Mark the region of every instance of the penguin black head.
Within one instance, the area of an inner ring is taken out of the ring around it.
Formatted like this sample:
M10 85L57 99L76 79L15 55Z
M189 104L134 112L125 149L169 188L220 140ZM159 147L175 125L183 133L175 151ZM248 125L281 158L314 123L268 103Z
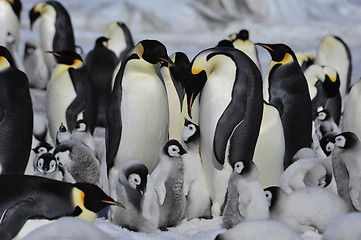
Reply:
M320 144L321 148L326 155L327 156L329 156L331 153L334 147L334 144L332 143L332 139L338 134L334 132L330 132L323 135L323 136L320 140Z
M95 42L95 46L103 46L108 47L108 44L109 38L103 36L98 38L97 38Z
M217 47L223 47L234 48L233 44L230 40L224 39L225 40L220 40L222 41L218 42Z
M156 40L143 40L139 43L142 47L141 57L146 61L152 64L156 64L156 63L164 61L171 65L175 65L169 57L167 53L166 47L160 42Z
M337 135L331 140L337 147L347 149L352 148L358 144L360 140L359 139L355 133L351 132L344 132Z
M53 146L50 144L46 142L40 142L36 147L31 150L37 155L39 155L49 152L52 148L53 150Z
M85 208L95 213L99 212L99 211L108 206L113 205L119 206L125 208L123 204L120 203L115 201L101 190L99 187L93 184L89 183L75 183L74 186L75 187L80 190L84 193L83 198L82 200Z
M81 119L76 122L75 130L81 132L85 132L89 129L88 128L86 121L83 119Z
M182 138L185 143L188 143L193 142L199 139L200 137L200 130L199 126L190 121L186 118L185 119L184 127L182 133Z
M174 61L174 65L170 67L170 70L173 76L177 79L179 79L176 77L183 74L186 72L190 72L191 68L190 60L186 54L182 52L176 52L175 55Z
M39 158L37 161L36 167L38 171L39 171L42 173L50 173L54 172L57 168L58 167L57 162L54 155L52 153L48 153L48 152L39 156Z
M71 66L78 65L80 61L82 63L83 61L81 56L73 50L64 50L62 51L48 51L48 53L50 53L54 55L56 60L57 60L58 64L63 64Z
M242 29L237 35L237 39L240 39L244 41L249 39L249 34L248 30L244 29Z
M126 177L129 183L132 188L137 190L138 191L143 195L146 190L147 182L147 178L149 173L148 168L143 164L135 164L126 169L125 174Z
M13 58L10 52L6 47L2 46L0 46L0 71L5 69L11 66L16 66Z
M170 157L179 157L182 155L187 153L186 151L178 141L174 139L171 139L164 144L163 149L164 154L168 155Z
M336 70L329 67L323 66L322 67L325 73L325 78L323 82L323 85L327 92L327 97L330 98L334 97L335 96L339 93L340 84L340 80L339 75Z
M276 207L277 207L277 203L279 198L286 193L279 187L277 186L272 186L265 189L264 188L265 195L269 205L269 209L271 210Z
M276 44L256 43L254 44L257 45L258 45L264 48L269 52L271 56L273 61L278 62L288 62L290 61L289 57L291 56L293 60L297 62L297 59L292 49L288 46L284 44L280 43Z
M41 8L43 5L44 3L40 3L43 4L41 6L39 2L29 11L30 25L30 29L32 30L33 25L36 20L40 17L40 12Z
M192 117L191 112L193 104L195 100L198 95L202 90L207 80L207 75L205 70L203 70L196 74L194 74L192 73L189 79L190 80L186 82L186 88L187 97L188 113L191 118Z

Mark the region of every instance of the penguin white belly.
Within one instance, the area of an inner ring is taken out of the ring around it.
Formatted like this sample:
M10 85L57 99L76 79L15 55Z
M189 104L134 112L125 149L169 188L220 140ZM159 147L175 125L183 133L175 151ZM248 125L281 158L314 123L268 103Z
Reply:
M361 125L360 121L361 117L361 111L359 107L361 100L360 95L361 97L361 81L359 81L353 85L347 99L345 106L343 121L343 132L349 131L354 132L361 140Z
M55 143L56 138L56 134L58 130L61 123L63 123L67 128L66 115L66 111L69 105L73 102L76 97L76 93L68 71L65 71L59 76L51 79L48 85L47 90L47 113L49 125L49 131L52 138Z
M285 147L282 123L277 109L270 105L264 104L264 108L263 117L261 124L259 135L255 148L254 154L253 161L256 165L259 173L258 177L259 181L264 188L278 184L279 178L282 175L284 166L283 162Z
M53 42L55 35L56 31L55 26L55 18L56 14L54 10L54 13L44 14L42 16L40 30L40 35L41 47L43 51L44 57L45 62L50 72L51 71L55 68L55 67L57 63L53 55L45 52L48 51L53 51ZM49 8L49 12L52 12L51 8Z
M107 34L104 36L109 38L108 43L108 48L113 51L116 55L117 56L119 56L121 52L125 50L127 46L126 47L126 42L125 40L126 38L123 31L119 29L118 31L115 31L110 34L112 35L107 36Z
M200 117L199 122L201 137L201 156L210 194L213 202L212 211L213 215L220 215L220 208L223 203L226 190L228 183L228 179L232 171L231 166L227 163L223 166L220 165L215 158L213 151L213 142L216 126L219 119L231 100L232 91L235 77L231 78L233 81L220 81L220 79L228 79L223 75L214 73L207 81L202 91L202 96L200 100ZM226 161L228 161L226 156Z
M2 22L2 26L0 29L0 45L5 46L7 45L7 41L8 33L9 33L14 37L16 41L16 45L15 49L17 50L18 48L19 36L20 24L18 19L16 15L11 7L9 2L5 1L0 1L0 22Z
M115 169L119 169L121 163L131 158L140 159L147 167L151 173L158 163L159 152L161 147L167 139L168 129L168 110L166 93L163 85L160 79L147 77L147 75L137 74L130 76L124 75L122 86L123 88L121 107L122 125L122 129L121 138L115 162L111 172Z

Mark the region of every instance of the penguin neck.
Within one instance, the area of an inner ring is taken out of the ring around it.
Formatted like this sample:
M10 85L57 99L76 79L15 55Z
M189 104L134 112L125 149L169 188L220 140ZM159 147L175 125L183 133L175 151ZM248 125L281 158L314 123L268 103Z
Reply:
M133 59L129 61L128 62L126 65L126 70L130 70L126 72L148 75L153 75L157 73L157 68L158 64L153 64L149 63L142 58L139 59Z
M85 208L84 203L84 201L85 193L79 189L75 187L74 187L72 192L74 208L79 207L82 211L77 217L92 223L95 219L97 214Z
M229 78L227 77L232 74L231 79L234 79L234 75L236 72L236 66L234 62L230 57L223 55L216 55L210 59L205 67L207 75L208 80L209 79L211 75L219 75L223 77L224 78Z
M1 56L0 59L0 71L3 71L9 68L10 67L10 63L8 61L5 57Z

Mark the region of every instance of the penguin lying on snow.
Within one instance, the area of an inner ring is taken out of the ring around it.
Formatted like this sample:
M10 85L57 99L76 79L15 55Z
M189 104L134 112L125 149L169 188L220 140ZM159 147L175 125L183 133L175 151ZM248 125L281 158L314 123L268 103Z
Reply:
M98 187L92 184L86 183L78 183L72 184L35 176L30 176L24 175L20 176L10 175L0 175L0 189L1 193L0 200L0 210L1 214L0 225L0 235L3 240L9 240L16 236L16 235L28 219L47 219L51 220L66 216L72 216L84 219L90 222L94 221L97 212L110 205L115 205L124 207L121 203L115 202L112 198L108 196Z
M139 160L131 159L123 164L117 176L114 180L115 181L111 196L117 201L124 203L126 209L114 207L116 208L111 207L109 213L109 218L111 222L120 226L125 227L131 230L149 233L157 231L159 223L159 208L158 201L152 181L149 175L147 167Z

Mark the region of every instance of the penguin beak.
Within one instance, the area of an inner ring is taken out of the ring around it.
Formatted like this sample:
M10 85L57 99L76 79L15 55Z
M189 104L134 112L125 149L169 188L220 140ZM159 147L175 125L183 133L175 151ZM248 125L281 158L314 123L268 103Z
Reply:
M175 66L175 64L169 57L165 58L159 57L159 59L163 61L168 63L170 67L171 65L171 67L174 66Z
M40 17L40 13L36 7L36 6L29 12L30 22L30 29L32 30L33 25L36 20Z
M180 156L181 155L187 154L187 151L185 149L181 148L179 152Z
M264 43L256 43L253 45L257 45L262 47L266 49L270 52L274 51L270 46Z
M121 207L125 209L125 207L122 203L115 201L102 200L101 202L111 205L113 205Z

